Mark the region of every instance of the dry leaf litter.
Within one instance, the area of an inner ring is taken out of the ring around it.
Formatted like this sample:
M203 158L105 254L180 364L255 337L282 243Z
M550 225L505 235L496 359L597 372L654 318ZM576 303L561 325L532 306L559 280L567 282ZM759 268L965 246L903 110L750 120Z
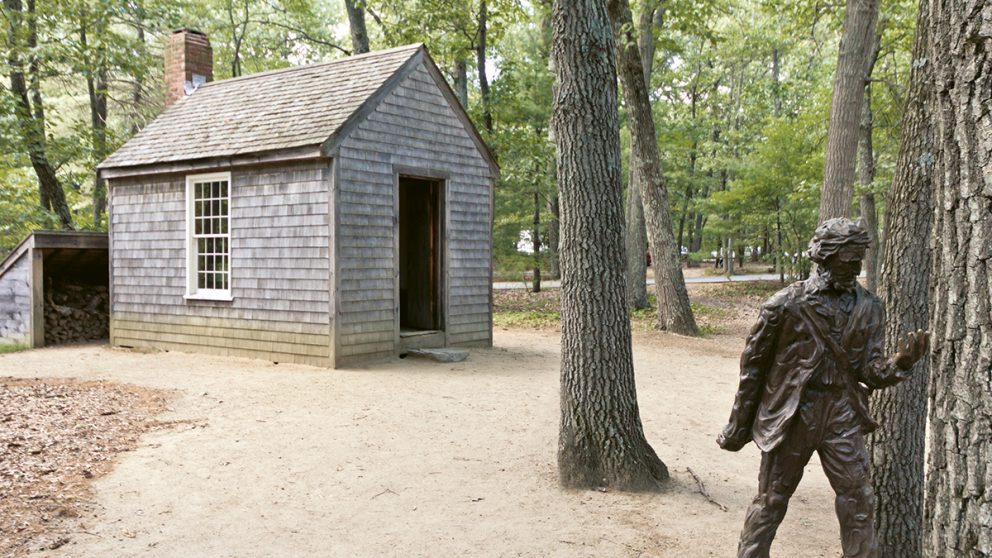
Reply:
M91 481L110 471L117 454L136 448L140 435L151 428L166 425L152 420L155 415L165 410L166 400L163 392L132 386L99 381L52 380L0 378L0 556L23 556L30 552L55 549L69 542L72 533L80 531L82 518L93 513Z

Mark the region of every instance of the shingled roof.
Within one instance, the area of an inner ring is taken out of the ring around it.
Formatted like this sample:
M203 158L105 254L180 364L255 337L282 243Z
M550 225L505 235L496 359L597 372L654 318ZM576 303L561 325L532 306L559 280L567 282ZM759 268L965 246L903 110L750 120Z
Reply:
M102 170L243 155L322 145L341 131L349 121L356 119L381 91L389 89L424 59L435 73L436 68L422 45L418 44L344 58L324 63L278 70L207 83L185 98L175 103L150 124L98 166ZM492 158L473 127L470 131L480 144L485 156Z

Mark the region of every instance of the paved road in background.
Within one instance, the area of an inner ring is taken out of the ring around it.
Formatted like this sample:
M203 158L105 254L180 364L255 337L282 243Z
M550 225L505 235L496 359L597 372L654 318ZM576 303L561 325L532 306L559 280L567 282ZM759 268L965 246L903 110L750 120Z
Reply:
M685 281L688 284L699 283L716 283L735 282L758 281L777 281L780 277L776 274L748 274L750 275L718 276L710 276L686 278ZM531 289L531 282L517 281L515 282L494 282L493 288L498 290L527 289ZM560 288L560 281L556 280L542 280L541 285L542 288ZM654 285L654 279L647 279L647 285Z

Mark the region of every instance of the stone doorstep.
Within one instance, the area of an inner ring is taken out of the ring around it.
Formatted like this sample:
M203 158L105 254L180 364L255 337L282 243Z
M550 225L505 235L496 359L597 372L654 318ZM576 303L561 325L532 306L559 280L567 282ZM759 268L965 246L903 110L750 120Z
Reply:
M469 351L464 349L442 348L434 349L411 349L406 352L406 355L432 359L437 362L448 363L460 362L465 360L469 355Z

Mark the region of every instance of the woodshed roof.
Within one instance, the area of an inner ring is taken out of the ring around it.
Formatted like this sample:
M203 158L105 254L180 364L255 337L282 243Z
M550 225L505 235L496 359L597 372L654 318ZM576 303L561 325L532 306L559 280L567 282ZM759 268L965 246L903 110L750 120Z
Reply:
M291 150L311 146L324 146L347 131L349 124L362 118L410 71L425 59L449 100L455 99L422 44L417 44L344 58L324 63L278 70L207 83L173 105L97 167L102 170L134 167ZM454 105L485 156L496 166L491 154L456 100Z

